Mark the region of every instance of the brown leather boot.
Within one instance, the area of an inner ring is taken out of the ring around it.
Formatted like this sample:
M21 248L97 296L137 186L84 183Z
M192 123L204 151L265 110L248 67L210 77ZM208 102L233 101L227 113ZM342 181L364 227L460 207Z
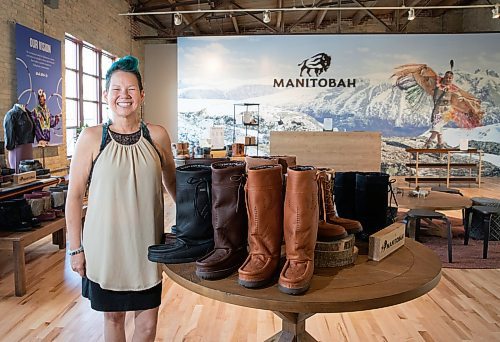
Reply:
M288 155L272 155L271 158L273 158L277 159L279 164L282 166L282 170L283 174L286 174L288 167L296 166L297 165L296 160L296 156Z
M352 234L360 232L363 230L360 222L355 220L348 219L337 216L334 205L332 187L331 174L324 170L321 170L318 174L318 183L320 195L320 210L321 214L322 214L320 218L326 221L326 223L337 225L343 227L348 234Z
M257 166L248 170L248 175L247 182L245 186L247 211L248 215L248 232L249 256L239 269L239 284L248 288L252 288L264 286L272 280L277 270L280 258L283 233L283 212L282 189L282 174L280 165Z
M339 240L343 238L347 237L347 233L343 226L336 224L328 222L326 214L324 195L325 197L324 185L323 183L325 175L327 176L329 172L333 172L333 169L318 169L317 173L316 178L318 185L318 192L319 214L318 235L317 239L320 241L328 241Z
M212 225L214 229L214 239L215 245L213 250L196 262L196 273L200 278L211 280L220 279L229 276L239 268L247 256L247 215L244 198L245 162L239 161L232 161L230 162L216 162L211 165L212 173Z
M286 253L286 262L281 272L278 284L278 287L281 292L294 295L305 292L309 287L314 271L314 251L318 228L319 209L318 204L318 188L316 180L316 169L311 166L295 166L288 169L288 175L284 209L284 234Z
M278 160L277 158L261 156L247 156L245 157L245 161L247 164L246 168L247 172L250 168L252 168L263 165L276 165L278 164Z

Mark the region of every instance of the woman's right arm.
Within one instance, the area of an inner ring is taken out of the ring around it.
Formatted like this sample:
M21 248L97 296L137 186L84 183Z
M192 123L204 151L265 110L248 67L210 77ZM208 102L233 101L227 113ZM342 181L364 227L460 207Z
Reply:
M96 157L99 149L100 141L101 125L83 130L78 139L72 158L70 166L69 183L65 212L69 241L69 250L77 250L81 245L82 225L81 212L82 214L83 199L86 189L88 179L94 158ZM71 256L71 266L73 270L83 276L85 275L85 257L83 252L75 255Z

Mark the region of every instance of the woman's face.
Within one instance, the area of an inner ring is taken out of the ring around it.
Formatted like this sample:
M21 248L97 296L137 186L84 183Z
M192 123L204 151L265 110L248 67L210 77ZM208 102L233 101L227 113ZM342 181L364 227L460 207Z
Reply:
M144 91L140 90L137 78L133 73L122 71L115 71L112 75L110 81L109 89L104 91L103 95L110 109L113 114L122 117L127 117L131 115L135 115L139 108L144 98Z

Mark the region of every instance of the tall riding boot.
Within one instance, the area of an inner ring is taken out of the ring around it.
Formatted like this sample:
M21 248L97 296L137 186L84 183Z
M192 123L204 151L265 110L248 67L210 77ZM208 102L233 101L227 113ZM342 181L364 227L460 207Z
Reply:
M288 176L284 210L284 233L286 252L286 262L281 272L278 285L280 291L293 295L305 292L309 287L314 271L314 250L317 236L319 216L318 199L318 188L316 180L316 169L311 166L296 166L288 169Z
M246 203L248 215L248 230L249 256L238 270L239 274L239 283L243 286L250 288L260 287L265 285L272 280L277 270L279 263L281 251L281 245L283 234L283 211L282 188L282 173L280 165L270 165L268 166L259 166L248 170L248 179L245 187L246 197Z
M282 170L283 174L286 174L288 167L292 167L297 165L296 160L296 156L290 155L272 155L269 157L277 159L279 164L282 166Z
M196 262L196 273L200 278L213 280L223 278L228 276L239 268L247 256L247 214L245 206L244 193L245 169L245 162L239 161L233 161L231 162L216 162L211 165L212 171L212 223L214 230L215 249L205 256Z
M364 230L360 237L362 239L367 240L368 236L380 230L386 226L387 220L388 198L389 175L385 173L375 172L364 172L356 174L356 190L355 194L356 198L355 208L357 219L362 223Z
M251 168L263 165L276 165L278 164L278 160L277 158L262 156L246 156L245 159L246 164L247 162L246 169L247 171Z
M211 219L211 167L207 165L193 164L180 166L176 168L176 232L175 239L172 237L166 240L165 244L153 245L148 248L148 259L151 261L165 263L182 263L194 261L206 254L213 249L214 244L213 239L213 231Z
M320 211L324 215L319 217L322 219L327 218L324 220L328 223L341 226L346 230L348 234L353 234L362 231L362 226L360 222L355 220L347 219L337 216L334 205L332 189L332 184L329 172L323 171L318 172L318 181L320 201ZM317 235L321 235L319 231Z
M326 199L325 200L326 195L324 179L327 177L327 172L324 170L318 170L317 173L316 178L318 186L318 198L319 212L318 235L318 240L322 241L326 241L339 240L348 236L345 228L338 224L332 223L327 220Z
M355 205L356 199L355 200L356 188L356 172L335 172L334 185L334 194L335 204L337 209L338 215L344 218L352 219L356 219Z

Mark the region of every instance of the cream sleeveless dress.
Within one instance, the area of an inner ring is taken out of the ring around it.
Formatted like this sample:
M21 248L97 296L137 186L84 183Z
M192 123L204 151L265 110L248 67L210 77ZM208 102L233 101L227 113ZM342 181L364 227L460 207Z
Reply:
M89 190L88 204L83 233L83 243L86 259L86 275L88 279L98 284L104 289L116 291L136 291L148 289L160 283L162 279L160 265L147 259L148 246L159 243L164 230L163 223L163 202L161 168L161 162L156 150L144 136L145 123L141 123L141 137L135 144L123 145L114 140L112 132L108 131L111 140L101 152L94 165Z

